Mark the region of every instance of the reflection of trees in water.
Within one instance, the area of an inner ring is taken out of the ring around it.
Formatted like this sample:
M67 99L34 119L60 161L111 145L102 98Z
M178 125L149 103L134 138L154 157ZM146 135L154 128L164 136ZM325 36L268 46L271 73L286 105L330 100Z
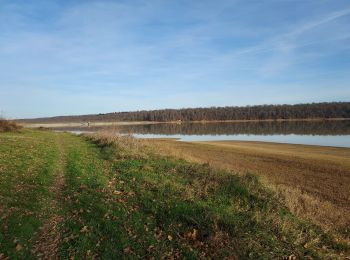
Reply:
M138 125L122 126L118 130L124 133L128 132L142 134L168 134L175 135L173 134L192 135L224 135L247 134L261 135L284 134L313 135L350 135L350 121L332 121L310 122L298 122L255 122L233 123L204 123L206 124L196 123L168 124Z
M56 130L78 130L95 131L108 128L117 130L123 133L150 134L154 134L173 135L177 134L188 135L226 135L247 134L262 135L285 134L312 135L350 135L350 120L344 121L302 121L266 122L251 122L229 123L193 123L171 124L164 123L160 124L140 125L125 125L117 127L113 126L81 128L61 128Z

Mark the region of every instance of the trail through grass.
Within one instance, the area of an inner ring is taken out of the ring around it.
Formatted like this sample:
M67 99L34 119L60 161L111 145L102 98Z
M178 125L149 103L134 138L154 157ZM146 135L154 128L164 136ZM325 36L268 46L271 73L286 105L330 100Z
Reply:
M61 240L61 232L60 227L63 220L62 208L63 206L63 200L62 196L65 183L65 175L66 161L65 148L66 148L64 135L60 134L57 137L58 157L58 161L53 182L49 189L51 196L50 207L51 211L51 215L45 220L40 229L37 235L33 237L34 244L32 252L38 257L44 259L58 259L58 252Z

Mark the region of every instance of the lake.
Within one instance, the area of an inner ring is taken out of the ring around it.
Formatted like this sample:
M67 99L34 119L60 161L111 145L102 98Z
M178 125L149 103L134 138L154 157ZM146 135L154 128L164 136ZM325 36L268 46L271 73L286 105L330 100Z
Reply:
M312 145L344 147L350 147L350 120L340 120L328 121L287 121L255 122L236 122L190 123L167 123L126 125L110 126L72 127L68 128L66 127L56 128L56 130L78 132L92 132L104 129L108 129L125 134L129 133L141 138L176 138L183 141L212 141L223 140L256 141L284 143Z

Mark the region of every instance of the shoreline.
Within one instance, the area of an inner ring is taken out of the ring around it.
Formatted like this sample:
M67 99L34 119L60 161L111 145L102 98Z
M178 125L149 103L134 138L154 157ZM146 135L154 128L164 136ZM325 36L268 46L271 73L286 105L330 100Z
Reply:
M292 143L284 142L286 143L278 142L265 141L243 140L193 140L195 141L189 140L183 140L180 138L171 137L167 138L165 137L161 137L163 138L138 138L144 140L166 141L174 141L186 143L201 144L220 145L231 144L245 144L263 146L267 145L286 146L295 146L299 148L308 148L329 149L339 149L350 150L350 147L339 146L323 145L310 144Z

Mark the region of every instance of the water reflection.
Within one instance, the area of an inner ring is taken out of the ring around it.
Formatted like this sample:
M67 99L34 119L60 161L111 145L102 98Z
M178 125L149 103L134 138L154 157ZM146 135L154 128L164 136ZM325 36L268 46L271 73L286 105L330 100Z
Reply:
M229 123L192 123L170 124L162 123L164 124L140 125L121 126L118 128L121 132L125 133L129 132L139 134L151 134L174 135L178 134L183 135L237 135L241 134L264 135L285 135L289 134L306 135L350 135L350 120L344 121L300 121L286 122L288 121L280 122L251 122Z
M58 128L55 130L82 132L86 131L91 132L103 129L110 129L122 133L131 133L138 137L149 138L161 138L166 137L177 138L187 141L233 140L259 141L285 143L320 145L344 147L350 147L350 120L344 120L342 121L293 121L271 122L263 122L207 123L158 123L160 124L107 126L90 127Z

